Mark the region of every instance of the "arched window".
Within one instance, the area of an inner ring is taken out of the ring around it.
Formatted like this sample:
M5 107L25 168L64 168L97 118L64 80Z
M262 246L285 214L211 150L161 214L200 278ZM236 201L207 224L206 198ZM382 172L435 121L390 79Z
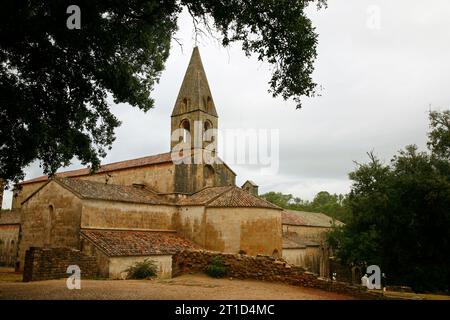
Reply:
M205 133L210 129L213 127L211 121L207 120L204 122L204 138L206 142L210 142L214 141L214 136L210 134L209 136L206 136Z
M211 122L208 120L207 119L204 123L204 130L205 132L211 128L212 126Z
M183 134L182 141L184 142L188 142L190 138L190 123L188 119L183 119L180 125L180 126L183 130Z
M50 204L48 207L46 219L44 228L45 230L45 244L46 246L50 246L52 241L52 232L54 221L54 206Z
M203 125L203 142L207 145L210 143L214 142L215 135L216 133L211 130L213 127L212 122L208 120L205 120L205 122ZM212 154L214 157L215 153L215 148L214 149ZM210 130L209 133L208 130ZM207 131L208 133L207 135ZM215 147L215 144L214 146Z

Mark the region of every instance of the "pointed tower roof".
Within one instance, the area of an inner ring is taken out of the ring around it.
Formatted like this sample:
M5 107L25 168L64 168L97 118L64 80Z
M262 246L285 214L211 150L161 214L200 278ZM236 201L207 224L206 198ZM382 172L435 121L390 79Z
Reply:
M217 114L212 96L201 59L198 47L194 47L191 58L182 83L174 108L172 114L174 116L194 111L200 110L217 117Z

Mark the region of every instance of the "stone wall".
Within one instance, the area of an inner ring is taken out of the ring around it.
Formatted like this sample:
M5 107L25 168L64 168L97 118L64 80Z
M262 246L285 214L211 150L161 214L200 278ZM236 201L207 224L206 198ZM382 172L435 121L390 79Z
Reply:
M82 206L82 201L69 191L56 182L52 181L39 190L37 196L32 197L22 205L22 216L21 237L19 245L19 270L23 269L25 253L30 247L67 247L79 249L79 237Z
M304 241L312 241L320 243L324 241L326 237L327 232L331 231L331 228L327 227L305 226L299 226L283 224L282 229L283 227L283 234L290 235L295 234L300 237Z
M315 274L306 271L302 268L297 266L292 266L281 260L277 260L269 256L258 256L254 257L246 255L222 253L218 252L199 250L187 250L177 254L172 257L172 275L175 276L192 272L205 272L207 267L215 256L221 256L227 268L227 276L239 279L251 279L281 282L289 284L335 292L350 295L360 299L378 299L382 298L382 294L368 292L367 288L357 285L351 285L347 283L333 281L319 277Z
M127 229L174 229L173 224L173 215L177 212L177 208L173 206L161 205L155 205L131 203L96 200L83 200L81 222L81 228L105 228L116 229L114 228Z
M259 254L273 255L282 253L281 215L281 211L276 209L247 207L249 208L235 207L208 207L206 210L206 219L205 223L206 229L205 242L203 247L208 250L235 253L242 251L249 255L255 256Z
M126 279L128 273L124 271L138 262L142 262L147 259L154 262L157 267L157 277L161 279L167 279L172 277L172 257L169 255L153 255L149 256L136 256L114 257L109 257L109 272L108 277L111 279Z
M77 177L75 178L111 184L124 185L131 185L135 183L144 184L156 191L164 193L169 192L173 192L174 166L171 162L167 162L139 167L135 167L119 170L111 171L105 174L104 172L91 175Z
M0 225L0 267L6 267L15 268L16 264L19 236L20 229L20 225L16 224L10 225Z
M45 181L41 182L38 182L22 185L14 188L13 190L12 209L20 209L22 205L22 202L27 198L34 192L44 185L47 182Z
M71 275L66 272L69 265L79 265L81 272L81 279L92 278L98 276L98 268L96 260L94 257L86 255L78 250L69 248L44 248L32 247L26 252L25 259L25 263L23 277L24 282L32 281L67 278Z

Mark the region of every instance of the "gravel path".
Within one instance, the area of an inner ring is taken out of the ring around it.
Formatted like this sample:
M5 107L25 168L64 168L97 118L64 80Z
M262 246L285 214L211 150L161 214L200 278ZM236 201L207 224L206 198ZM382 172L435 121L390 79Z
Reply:
M325 299L330 300L344 300L351 299L351 297L339 294L314 289L298 287L279 283L272 283L250 280L215 279L202 275L185 275L168 280L81 280L81 290L68 290L64 279L24 283L20 282L0 281L0 299L93 299L97 300L102 299L112 300L117 299L143 299L156 300L160 299L169 300L179 299L181 300L214 299L236 300L243 299L255 300L266 299L307 300Z

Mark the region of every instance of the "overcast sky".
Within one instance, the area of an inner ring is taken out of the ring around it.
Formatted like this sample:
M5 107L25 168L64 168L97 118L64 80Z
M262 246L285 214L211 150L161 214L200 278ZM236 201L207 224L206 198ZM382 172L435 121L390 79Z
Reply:
M334 193L347 193L351 184L347 174L355 168L354 161L367 161L366 152L372 150L385 161L407 144L416 144L424 150L428 128L427 111L450 108L450 2L446 0L392 0L329 0L328 9L310 9L310 15L319 34L318 57L313 79L323 87L322 96L303 100L303 108L296 111L294 102L275 99L269 94L267 82L270 78L270 66L245 56L238 44L224 49L212 38L202 38L198 44L219 117L219 129L251 128L256 129L279 129L280 168L276 174L263 174L259 167L231 166L237 174L238 186L249 178L260 185L261 192L278 191L309 199L322 189ZM175 41L160 81L154 92L155 108L145 114L125 104L113 105L113 111L123 123L117 131L117 138L111 151L103 163L125 160L169 151L170 127L170 115L194 45L191 18L184 12L179 21L179 33L175 36L183 42L183 51ZM26 169L28 179L43 174L37 163ZM7 193L3 206L9 207L11 195ZM79 164L75 162L69 169L80 168Z

